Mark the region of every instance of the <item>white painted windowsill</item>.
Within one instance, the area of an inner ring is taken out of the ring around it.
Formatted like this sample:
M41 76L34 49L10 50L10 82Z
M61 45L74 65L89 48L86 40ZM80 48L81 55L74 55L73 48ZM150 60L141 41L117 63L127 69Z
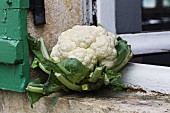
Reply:
M121 79L123 84L133 87L141 88L145 90L153 91L168 94L170 94L170 67L160 66L144 64L130 63L122 70L123 77ZM149 54L153 53L166 52L170 52L170 31L165 31L167 32L157 32L147 33L129 34L125 34L119 35L119 36L128 41L129 44L131 45L133 53L136 55Z
M165 31L167 32L157 32L145 33L129 34L123 34L118 36L120 36L124 39L127 40L130 45L131 45L133 53L136 55L152 53L166 52L170 52L170 31Z
M141 88L145 90L158 92L168 94L170 94L170 69L169 67L159 66L151 65L141 64L133 63L129 63L121 72L123 76L122 75L121 81L122 83L131 87Z

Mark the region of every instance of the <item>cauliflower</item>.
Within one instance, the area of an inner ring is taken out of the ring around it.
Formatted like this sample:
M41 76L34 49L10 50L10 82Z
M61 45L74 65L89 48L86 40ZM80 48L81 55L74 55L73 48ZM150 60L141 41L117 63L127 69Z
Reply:
M45 83L37 79L29 83L26 89L28 92L28 94L31 104L33 104L37 101L43 96L45 96L55 92L60 89L78 91L82 92L83 91L93 91L98 89L104 85L113 85L115 89L121 89L125 86L118 81L121 76L122 75L118 72L126 65L133 55L130 44L129 46L127 42L120 37L118 37L112 33L106 31L102 27L88 26L76 26L64 32L58 37L58 42L53 48L50 57L49 55L42 38L34 38L30 36L28 37L29 43L30 48L34 54L34 60L32 64L32 68L40 67L43 71L49 75Z
M71 58L75 58L82 62L83 64L84 65L91 69L94 69L95 66L98 62L100 65L104 65L108 68L111 68L114 64L116 61L117 56L117 52L115 47L117 40L117 36L112 33L108 32L103 28L102 27L88 26L82 26L78 25L62 33L61 34L58 38L58 42L53 48L50 56L56 61L59 62L64 59Z

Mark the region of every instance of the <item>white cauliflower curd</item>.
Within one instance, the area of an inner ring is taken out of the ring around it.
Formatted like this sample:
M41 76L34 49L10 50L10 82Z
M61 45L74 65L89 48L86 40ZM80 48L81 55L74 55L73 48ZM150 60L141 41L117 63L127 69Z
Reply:
M103 28L102 27L90 26L82 26L78 25L62 33L61 34L58 38L58 42L57 43L53 48L50 56L56 61L58 62L63 59L70 58L75 58L82 62L84 65L91 69L93 69L96 64L99 63L100 65L104 65L108 68L111 68L114 64L116 61L117 56L117 52L115 46L117 40L117 36L112 33L108 32Z

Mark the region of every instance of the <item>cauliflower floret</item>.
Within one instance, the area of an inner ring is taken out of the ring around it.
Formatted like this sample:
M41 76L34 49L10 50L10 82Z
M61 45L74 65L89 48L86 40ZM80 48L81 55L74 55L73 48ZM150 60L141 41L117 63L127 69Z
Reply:
M88 48L89 49L80 48L78 48L68 53L68 58L75 58L79 60L81 63L82 61L82 64L87 66L88 68L92 69L97 62L97 57L96 59L95 52L93 50Z
M96 52L96 56L98 57L100 63L107 66L108 68L112 67L114 63L113 60L115 60L117 55L117 52L115 48L114 37L108 36L102 35L104 36L97 37L96 42L92 44L91 44L90 48L94 50ZM102 60L106 59L105 60L105 61ZM110 60L110 63L108 63L109 62ZM106 61L107 59L107 62Z
M61 55L58 49L58 46L60 45L57 45L53 47L52 50L51 54L49 55L57 62L59 62L61 58Z
M116 60L117 54L117 52L115 48L115 45L117 37L113 33L107 32L106 31L106 30L101 27L91 26L80 26L78 25L62 33L61 34L58 38L58 42L54 48L52 50L51 57L55 60L59 61L63 59L64 58L76 58L81 62L88 67L88 68L93 69L94 67L98 62L103 65L107 66L107 68L109 68L113 66Z

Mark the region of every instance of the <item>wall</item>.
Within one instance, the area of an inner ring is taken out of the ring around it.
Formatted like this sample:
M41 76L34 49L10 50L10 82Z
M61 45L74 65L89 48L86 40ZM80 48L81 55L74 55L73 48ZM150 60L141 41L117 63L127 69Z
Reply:
M86 0L82 1L84 0L44 0L45 2L45 8L46 20L46 24L41 26L34 26L33 21L33 17L32 12L30 9L28 12L28 34L29 32L31 36L38 38L38 37L42 37L44 40L45 44L50 52L52 48L57 42L57 38L61 33L62 32L68 29L73 27L75 25L79 24L83 24L83 2ZM46 76L42 76L45 74L40 70L39 69L33 70L31 69L30 71L31 79L36 78L37 78L37 76L42 79L47 79ZM30 57L30 64L32 60L32 57Z
M46 16L46 24L42 26L37 26L39 27L34 26L33 23L32 15L30 11L28 13L28 31L32 36L37 37L43 37L45 41L45 43L49 50L51 50L54 45L55 45L57 41L57 37L61 34L60 33L68 29L77 24L81 24L83 23L83 19L82 2L81 0L45 0Z

